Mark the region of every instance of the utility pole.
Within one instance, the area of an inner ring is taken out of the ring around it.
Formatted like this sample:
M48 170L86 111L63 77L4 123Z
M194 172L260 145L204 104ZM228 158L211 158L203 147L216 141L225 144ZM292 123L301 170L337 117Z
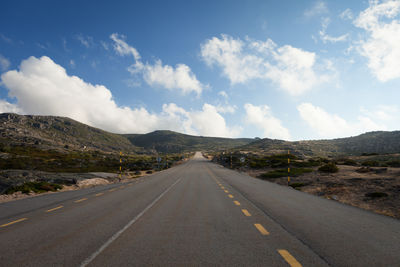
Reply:
M290 150L288 150L288 178L287 183L289 187L290 181Z

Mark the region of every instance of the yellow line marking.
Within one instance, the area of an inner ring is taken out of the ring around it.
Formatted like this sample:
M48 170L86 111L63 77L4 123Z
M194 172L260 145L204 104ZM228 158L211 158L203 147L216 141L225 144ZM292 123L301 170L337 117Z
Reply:
M76 203L82 202L86 200L87 200L87 198L84 198L74 201Z
M118 189L114 188L112 189L110 189L109 192L112 192Z
M1 225L0 226L1 227L5 227L19 222L27 220L27 218L22 218L17 220Z
M229 193L229 191L228 190L224 190L225 193Z
M63 208L63 206L61 205L59 206L45 211L47 212L51 212L55 210L57 210Z
M238 201L233 201L235 205L240 206L240 202Z
M99 193L98 192L95 196L97 197L100 196L104 194L103 192Z
M262 235L269 235L269 232L260 224L254 224L255 227L259 230Z
M243 212L245 216L251 216L251 215L248 211L247 209L242 209L242 213Z
M224 190L226 188L222 187L220 188Z
M278 250L279 253L286 261L291 267L302 267L302 266L290 253L286 250Z
M228 197L230 198L234 198L233 195L229 194Z
M118 188L122 188L120 189L125 188L125 186L121 186Z

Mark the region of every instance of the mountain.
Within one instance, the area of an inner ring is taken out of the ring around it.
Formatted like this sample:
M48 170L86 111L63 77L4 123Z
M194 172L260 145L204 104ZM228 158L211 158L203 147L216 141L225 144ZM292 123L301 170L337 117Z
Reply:
M280 140L274 140L266 138L254 142L240 147L240 150L275 152L281 152L289 150L295 154L312 156L317 155L321 156L347 154L348 155L360 155L364 153L370 154L375 153L381 154L388 153L400 153L400 131L394 131L390 132L384 131L376 131L362 134L357 136L351 137L328 140L320 140L298 141L291 142Z
M107 152L116 151L132 151L130 152L140 151L140 149L134 146L126 137L116 134L111 133L95 128L65 117L47 116L20 115L9 113L0 114L0 145L3 149L8 146L31 146L43 150L75 151L92 150L99 150Z
M154 149L160 152L166 153L167 152L172 153L192 151L217 150L221 150L230 149L248 144L254 141L254 139L244 138L233 139L229 138L209 137L193 136L165 130L163 131L155 131L147 134L137 135L127 134L123 136L128 138L133 145L149 150Z
M238 139L192 136L171 131L157 131L145 134L115 134L92 127L65 117L50 116L20 115L9 113L4 113L0 115L0 151L5 151L7 146L22 147L26 146L38 148L40 150L74 151L95 150L99 150L105 152L116 152L120 151L131 152L149 153L155 150L164 153L171 153L188 152L200 150L219 150L228 149L247 144L255 140L246 138Z

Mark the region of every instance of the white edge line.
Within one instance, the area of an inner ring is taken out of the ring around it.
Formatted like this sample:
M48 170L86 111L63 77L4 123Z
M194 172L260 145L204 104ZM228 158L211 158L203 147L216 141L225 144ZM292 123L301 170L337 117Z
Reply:
M80 266L83 267L88 265L89 264L103 251L114 241L125 231L142 216L155 204L174 186L183 178L180 178L169 187L162 193L151 203L142 211L130 221L120 230L117 232L110 238L95 252L89 257L87 258L82 262Z

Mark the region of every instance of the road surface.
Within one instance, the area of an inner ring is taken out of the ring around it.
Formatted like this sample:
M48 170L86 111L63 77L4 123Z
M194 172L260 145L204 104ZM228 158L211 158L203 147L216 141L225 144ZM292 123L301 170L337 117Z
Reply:
M159 173L123 184L116 184L88 189L51 194L0 204L0 266L301 266L400 266L400 221L310 195L285 187L250 177L209 162L196 153L195 157L186 163Z

